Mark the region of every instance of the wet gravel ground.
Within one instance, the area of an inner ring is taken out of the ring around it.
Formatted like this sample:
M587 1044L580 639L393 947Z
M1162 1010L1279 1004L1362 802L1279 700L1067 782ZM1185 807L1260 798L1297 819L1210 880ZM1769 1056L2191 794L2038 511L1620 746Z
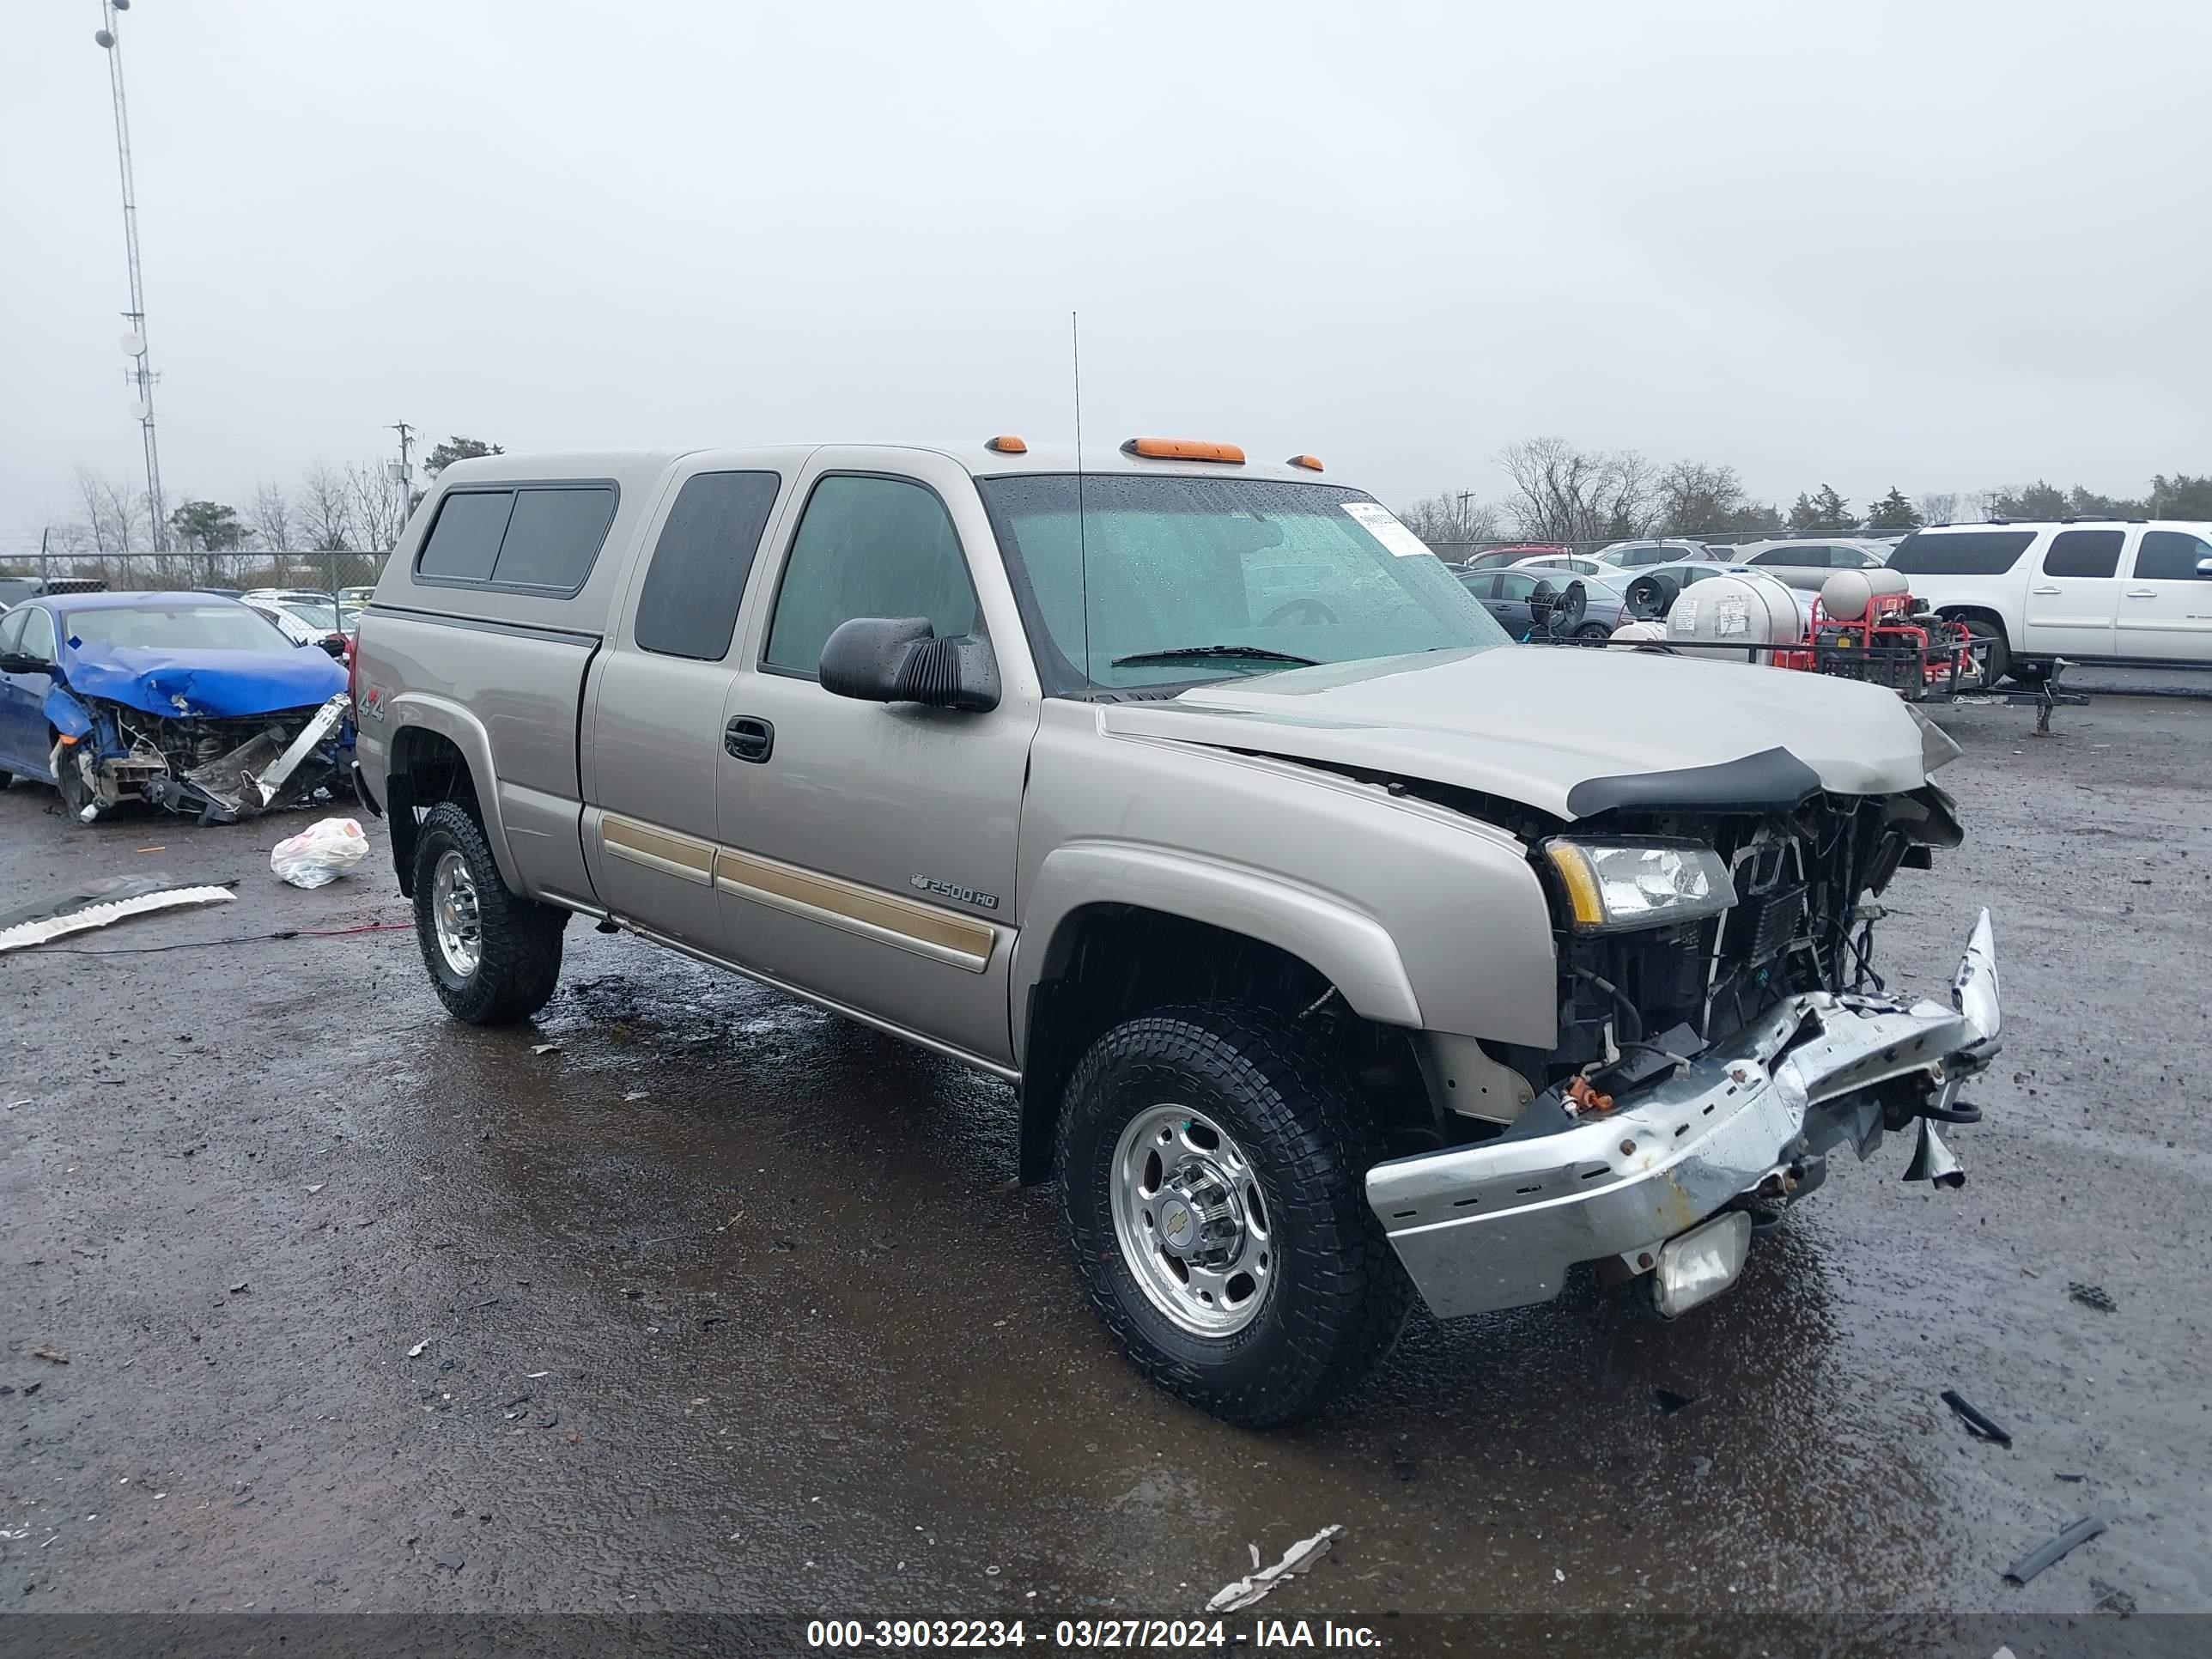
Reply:
M271 931L404 923L381 841L361 877L304 894L267 874L276 825L203 830L151 816L80 827L22 783L0 795L0 902L118 872L241 880L231 906L141 920L0 963L0 1605L16 1610L675 1609L999 1617L1194 1612L1219 1584L1328 1522L1346 1528L1330 1558L1266 1604L1285 1616L1406 1612L2204 1611L2212 1603L2212 1391L2205 1382L2212 1151L2201 1074L2212 1040L2203 942L2212 922L2212 706L2118 697L2063 714L2047 740L2023 709L1965 708L1947 718L1968 751L1943 780L1961 798L1970 845L1893 887L1879 960L1899 980L1940 988L1981 903L1996 912L2008 1024L2001 1068L1976 1091L1989 1121L1953 1138L1971 1178L1958 1193L1901 1184L1905 1145L1837 1174L1719 1302L1670 1328L1642 1322L1586 1286L1546 1307L1412 1331L1374 1389L1330 1419L1265 1437L1225 1429L1140 1384L1110 1349L1066 1267L1054 1192L1015 1190L1009 1094L948 1064L632 940L572 926L562 991L533 1028L479 1032L443 1018L405 928L270 941ZM2003 1566L2079 1515L2095 1511L2112 1529L2022 1589L2002 1583ZM1972 1439L1937 1398L1953 1386L2012 1431L2010 1450Z

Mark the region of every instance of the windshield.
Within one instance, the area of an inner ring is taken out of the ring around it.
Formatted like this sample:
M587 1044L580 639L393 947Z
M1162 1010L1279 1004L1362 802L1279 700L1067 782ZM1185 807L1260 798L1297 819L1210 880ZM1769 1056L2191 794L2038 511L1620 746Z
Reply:
M1327 486L1209 477L1085 475L1081 483L1082 530L1077 525L1078 480L1071 475L1029 475L977 480L1033 636L1054 648L1039 648L1040 668L1053 694L1183 684L1281 671L1301 663L1340 663L1421 652L1504 646L1510 639L1449 569L1389 514L1358 491Z
M315 629L326 632L336 631L339 627L337 607L328 602L287 599L280 602L283 609Z
M287 654L295 647L268 622L245 606L212 605L177 608L122 606L70 611L64 623L72 643L119 647L179 650L210 649Z

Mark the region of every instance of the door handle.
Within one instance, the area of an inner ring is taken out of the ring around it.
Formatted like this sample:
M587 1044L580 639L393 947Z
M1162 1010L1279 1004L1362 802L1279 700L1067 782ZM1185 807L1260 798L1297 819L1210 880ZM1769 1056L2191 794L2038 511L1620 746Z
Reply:
M2060 587L2054 586L2039 586L2033 588L2031 592L2038 595L2049 596L2060 594L2063 591Z
M726 726L723 741L726 752L733 758L753 763L765 763L771 757L774 742L774 729L771 722L756 717L743 716L732 719Z
M2132 599L2152 599L2157 597L2156 591L2148 589L2132 589L2125 591L2125 597Z

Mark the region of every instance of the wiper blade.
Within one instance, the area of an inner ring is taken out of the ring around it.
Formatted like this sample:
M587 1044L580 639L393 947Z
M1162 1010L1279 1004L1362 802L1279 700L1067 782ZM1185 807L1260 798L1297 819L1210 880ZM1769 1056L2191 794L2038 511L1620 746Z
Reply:
M1111 659L1112 666L1139 665L1208 659L1241 659L1299 665L1317 665L1317 659L1264 647L1224 644L1207 644L1134 653Z

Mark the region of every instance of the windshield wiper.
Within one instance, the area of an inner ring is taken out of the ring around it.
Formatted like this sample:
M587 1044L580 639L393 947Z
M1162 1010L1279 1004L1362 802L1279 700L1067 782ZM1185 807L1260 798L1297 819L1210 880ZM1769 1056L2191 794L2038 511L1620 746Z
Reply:
M1240 659L1298 665L1317 665L1317 659L1264 647L1225 644L1206 644L1134 653L1111 659L1112 667L1165 664L1190 660L1220 659Z

